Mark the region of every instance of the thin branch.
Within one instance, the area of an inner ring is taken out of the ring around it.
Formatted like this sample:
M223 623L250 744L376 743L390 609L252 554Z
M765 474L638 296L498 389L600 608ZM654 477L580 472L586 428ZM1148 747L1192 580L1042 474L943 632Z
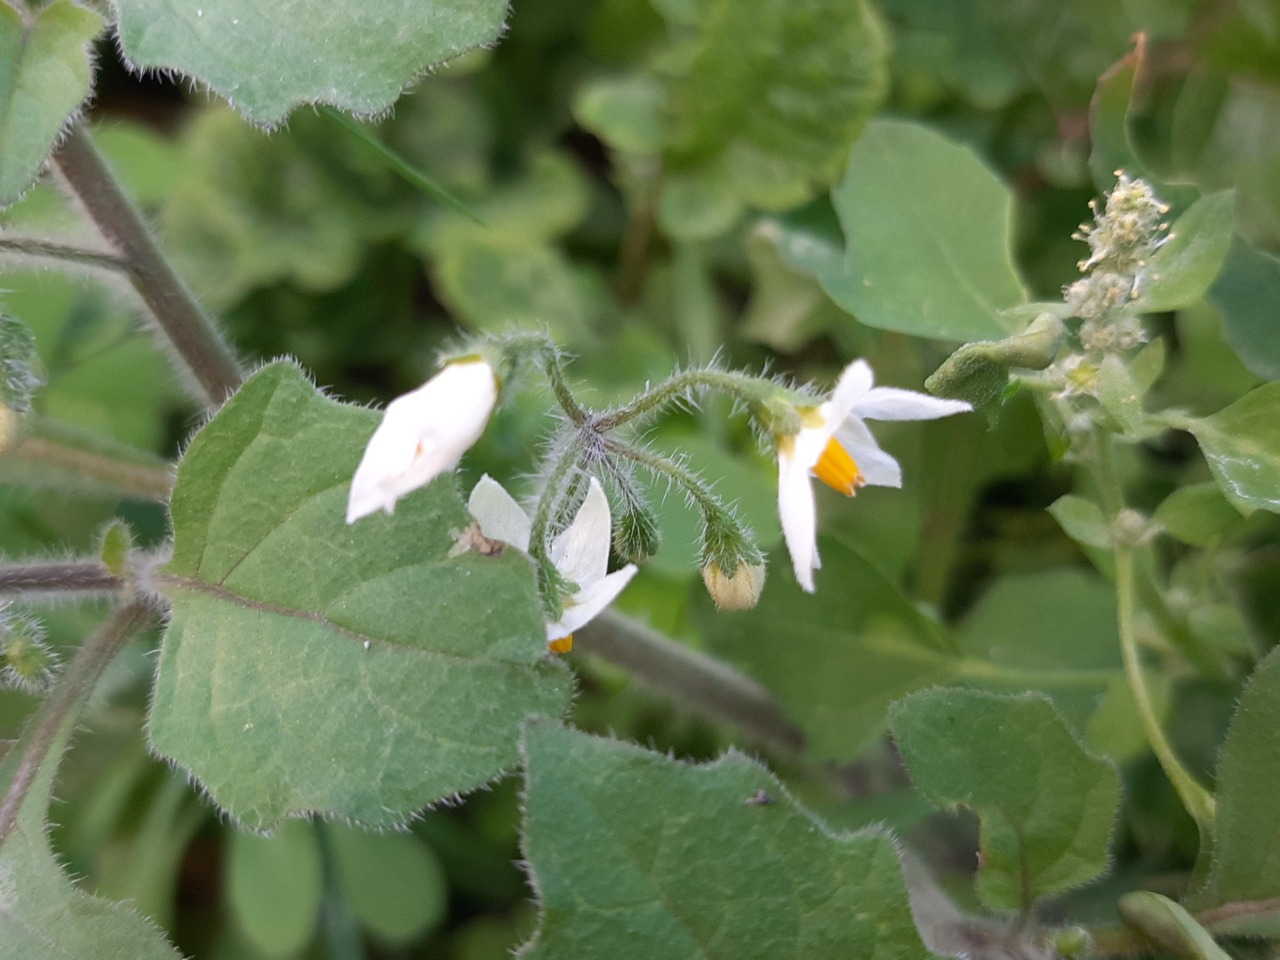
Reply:
M623 669L650 688L711 719L731 724L762 744L794 756L802 753L806 744L803 731L786 717L781 707L762 686L722 662L688 648L631 619L608 610L577 633L575 649L601 658Z
M113 254L35 238L7 235L0 235L0 257L7 256L47 259L118 272L127 270L128 264L121 258Z
M119 594L125 587L125 580L110 572L102 562L95 559L54 563L32 564L20 564L0 566L0 597L9 595L42 594L69 592L74 593L96 592L106 594Z
M86 639L59 679L53 690L36 711L15 750L21 750L7 790L0 804L0 847L4 843L17 821L24 801L44 766L51 750L67 740L94 685L128 638L152 615L152 608L144 601L136 599L115 611L105 624Z
M94 451L81 449L43 437L29 436L24 439L12 450L4 452L5 457L55 469L109 488L136 499L168 503L175 478L171 470L117 459Z
M127 266L126 273L176 356L191 374L207 404L221 403L241 384L243 376L233 352L158 247L139 212L120 187L83 126L74 125L52 159L56 167L108 242L115 248Z

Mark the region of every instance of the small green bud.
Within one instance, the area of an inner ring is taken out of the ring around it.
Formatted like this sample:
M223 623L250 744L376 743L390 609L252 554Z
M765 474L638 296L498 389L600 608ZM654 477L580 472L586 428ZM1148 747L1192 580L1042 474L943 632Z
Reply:
M7 606L0 607L0 687L16 688L34 694L41 693L51 685L58 665L57 657L45 642L45 631L43 625L33 618L13 611Z
M1009 368L1043 370L1052 363L1065 336L1066 331L1062 321L1050 313L1042 313L1020 334L999 341L983 341L966 344L950 356L925 382L926 389L938 396L965 400L976 406L985 405L1001 397L1008 383Z
M628 499L624 507L617 515L613 539L615 552L627 562L642 563L657 553L661 543L661 535L657 517L651 507L641 501Z
M765 567L761 564L740 563L732 574L728 574L714 562L703 567L702 574L707 591L720 611L735 611L755 608L757 604L765 582Z
M132 543L131 531L127 524L119 520L113 520L105 529L102 536L100 555L104 565L114 576L122 576L127 572Z
M1053 931L1050 937L1050 943L1059 956L1068 960L1085 955L1091 947L1091 939L1087 931L1080 927L1071 927Z

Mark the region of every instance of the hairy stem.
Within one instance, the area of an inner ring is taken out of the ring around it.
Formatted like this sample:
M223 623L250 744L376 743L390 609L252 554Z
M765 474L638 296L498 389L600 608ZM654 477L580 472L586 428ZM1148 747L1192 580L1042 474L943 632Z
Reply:
M121 258L113 254L35 238L6 235L0 235L0 257L31 258L52 260L114 271L125 271L128 264Z
M83 127L74 125L53 157L55 166L108 242L116 249L126 266L126 273L177 359L186 367L206 404L222 403L240 384L243 376L234 354L160 250L139 212L123 191Z
M657 475L673 481L693 498L708 520L725 513L725 508L721 500L703 480L694 473L671 459L611 438L605 438L603 442L607 450L638 463Z
M99 559L55 563L0 565L0 596L66 593L100 593L106 595L119 594L125 587L125 581L109 571Z
M16 824L24 800L48 761L50 753L61 741L65 744L94 685L128 638L145 623L153 611L145 601L136 599L116 610L106 622L86 639L59 679L52 691L30 720L22 738L14 749L19 750L5 794L0 803L0 846L4 843Z
M662 408L678 398L703 390L718 390L752 406L761 402L763 389L773 389L773 385L757 377L729 371L700 369L676 374L658 386L646 391L623 407L601 415L595 421L596 428L602 433L610 431L626 423Z
M760 743L793 755L802 753L805 743L804 732L787 718L779 705L763 687L719 661L688 648L635 621L607 610L576 634L575 649L601 658L625 670L646 686L673 699L703 716L732 725Z
M170 469L122 460L94 450L83 449L40 436L28 436L4 456L89 482L96 488L104 487L122 495L137 499L167 503L174 483L174 477Z

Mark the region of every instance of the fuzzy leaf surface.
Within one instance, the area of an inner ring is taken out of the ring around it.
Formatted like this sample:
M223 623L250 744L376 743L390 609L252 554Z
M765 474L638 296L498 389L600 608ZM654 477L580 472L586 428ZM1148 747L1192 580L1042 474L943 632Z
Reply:
M633 745L591 736L539 719L526 730L527 787L524 850L541 904L540 931L518 954L523 960L582 960L615 955L618 943L625 943L628 960L710 960L714 958L819 960L840 956L901 960L929 957L914 927L894 839L883 831L835 832L796 805L776 778L754 761L733 752L710 764L693 767Z
M1275 815L1276 797L1280 795L1280 655L1274 650L1259 666L1244 689L1224 745L1218 771L1218 811L1213 859L1205 889L1196 898L1196 904L1211 907L1232 904L1235 909L1219 910L1210 927L1214 932L1280 937L1280 824Z
M403 499L396 513L344 524L349 481L378 416L376 412L327 400L292 364L280 362L258 372L195 438L182 461L172 501L175 550L161 581L174 606L160 657L149 728L155 750L191 771L218 804L247 826L261 828L311 811L373 825L398 824L429 803L478 787L515 762L518 723L530 711L559 716L568 704L570 678L545 660L545 631L527 558L510 549L495 557L457 550L456 537L472 522L448 477Z
M126 58L136 69L172 69L210 86L249 120L264 125L277 125L297 106L322 102L358 114L375 114L389 109L408 84L428 69L473 48L495 41L501 31L508 7L504 0L388 0L378 3L328 3L321 0L274 0L270 5L243 0L117 0L120 44Z
M894 705L890 713L890 726L916 787L940 808L967 807L979 814L981 859L977 890L986 904L997 910L1024 911L1038 898L1075 887L1100 875L1108 866L1108 849L1119 796L1119 778L1114 766L1085 752L1048 699L1034 694L1012 697L950 688L920 691Z
M850 154L846 174L830 194L844 234L845 249L839 261L818 260L816 274L827 294L865 325L944 340L998 339L1016 331L1014 321L999 312L1026 302L1026 294L1011 255L1012 193L970 150L921 125L881 119L869 126Z
M56 0L35 13L20 12L4 0L0 0L0 87L0 208L17 200L34 181L65 125L89 93L92 76L91 43L104 26L102 16L69 0Z

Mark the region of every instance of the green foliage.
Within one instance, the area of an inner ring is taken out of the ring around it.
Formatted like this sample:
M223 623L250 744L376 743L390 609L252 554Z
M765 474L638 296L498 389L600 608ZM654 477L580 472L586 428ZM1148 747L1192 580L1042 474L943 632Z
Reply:
M813 272L831 297L865 325L927 337L952 340L991 338L1014 332L1014 325L1000 312L1025 302L1026 294L1010 256L1012 201L1009 191L971 151L920 125L884 120L875 122L855 145L843 180L831 192L844 234L844 254L839 256L792 241L781 248L793 266Z
M1137 928L1153 941L1189 960L1230 960L1229 956L1182 906L1161 895L1148 891L1136 891L1121 898L1118 904L1119 912L1126 922Z
M392 943L410 942L439 926L445 919L448 907L448 887L440 865L432 850L411 834L375 834L331 824L324 827L325 837L332 850L334 869L357 920L381 940Z
M1258 250L1238 238L1233 244L1221 272L1209 292L1209 299L1223 312L1225 337L1248 368L1259 376L1272 380L1280 379L1280 323L1272 306L1280 297L1280 259Z
M314 0L283 0L268 9L252 2L206 3L202 0L118 0L120 41L125 56L137 67L174 69L215 89L247 118L262 125L278 125L296 106L323 102L363 115L385 112L410 82L431 67L495 40L502 28L507 6L499 0L438 0L426 11L410 0L376 4L335 5Z
M1210 417L1186 421L1185 426L1198 440L1216 480L1224 495L1245 514L1259 508L1280 513L1280 384L1269 383L1252 391L1238 401Z
M1119 777L1111 765L1086 753L1047 699L1033 696L1005 697L985 693L942 689L917 693L898 703L890 710L890 725L916 787L937 804L946 807L965 806L975 810L981 821L981 862L978 873L978 891L984 901L994 909L1028 911L1036 899L1074 887L1101 875L1109 861L1109 846L1119 795Z
M1214 932L1275 937L1280 933L1280 912L1275 903L1280 894L1280 878L1274 866L1280 851L1280 830L1273 815L1275 798L1280 790L1280 744L1275 733L1280 722L1280 652L1273 651L1259 666L1243 692L1224 747L1218 769L1219 803L1212 862L1204 888L1194 899L1198 907L1221 907L1210 925Z
M236 921L249 941L266 956L285 957L299 953L312 938L323 886L323 864L311 823L299 821L281 824L273 836L261 836L236 831L231 834L227 874L228 902Z
M1198 199L1173 225L1167 239L1151 260L1149 269L1151 280L1140 293L1139 302L1143 309L1153 312L1170 310L1189 305L1204 296L1217 277L1230 248L1234 225L1235 194L1227 189Z
M757 763L735 752L703 767L675 762L629 744L588 736L545 721L532 721L524 734L527 771L525 853L542 912L539 932L517 955L570 960L608 955L621 942L633 958L825 958L843 952L892 960L929 957L914 928L894 840L882 830L836 833L795 803L783 785Z
M545 662L545 635L528 562L512 550L491 558L456 547L470 519L446 480L403 503L395 518L375 517L348 528L343 522L347 485L375 420L373 412L334 403L319 394L294 365L280 362L262 369L196 437L184 457L171 505L176 543L161 584L174 606L162 650L149 727L154 748L190 770L219 804L242 823L258 828L313 811L376 825L399 824L424 805L485 783L515 761L514 727L528 711L559 715L567 704L569 677Z
M104 26L102 16L69 0L55 0L35 12L19 1L17 9L6 0L0 3L0 72L0 209L20 198L35 179L59 135L89 93L92 75L91 43Z

